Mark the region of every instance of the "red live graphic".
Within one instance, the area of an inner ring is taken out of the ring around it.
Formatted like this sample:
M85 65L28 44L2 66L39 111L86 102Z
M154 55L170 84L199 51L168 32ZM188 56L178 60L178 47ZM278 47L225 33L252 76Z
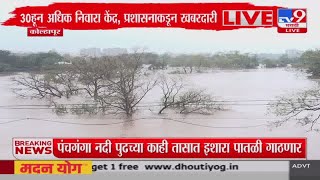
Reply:
M55 138L51 139L47 138L20 138L18 139L13 139L14 156L20 159L33 159L37 157L48 158L110 158L195 158L236 159L240 158L251 159L306 159L306 138L230 138L226 139L220 138L99 138L95 139L83 138Z
M150 27L196 29L211 30L231 30L243 28L255 28L262 27L266 28L277 27L277 11L279 7L273 6L258 6L248 3L172 3L168 4L162 3L157 4L153 3L148 4L112 3L55 3L48 6L20 7L11 12L14 16L2 24L6 26L16 26L32 28L45 28L57 30L61 29L76 30L103 30L134 27Z

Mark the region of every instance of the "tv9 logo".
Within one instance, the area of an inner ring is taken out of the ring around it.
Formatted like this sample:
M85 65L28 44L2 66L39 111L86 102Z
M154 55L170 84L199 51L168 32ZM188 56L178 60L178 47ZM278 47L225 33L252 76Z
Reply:
M307 31L307 10L305 9L278 9L278 32L281 33L306 33Z

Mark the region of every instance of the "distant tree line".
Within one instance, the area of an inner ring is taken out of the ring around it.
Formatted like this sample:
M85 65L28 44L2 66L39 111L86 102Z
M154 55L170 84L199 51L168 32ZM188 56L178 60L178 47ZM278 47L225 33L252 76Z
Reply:
M255 55L237 52L239 51L211 54L187 54L173 55L167 54L145 53L140 57L141 61L141 64L149 64L149 70L167 69L167 67L181 67L184 73L200 72L202 68L233 69L252 69L257 68L260 64L264 64L266 68L285 67L290 64L294 67L306 69L315 78L320 77L320 50L307 50L300 57L292 58L285 54L278 59L260 59ZM51 70L56 68L60 69L61 67L56 65L59 62L74 62L83 57L79 57L63 56L53 51L37 53L25 54L22 55L13 53L5 50L0 50L0 72L9 72L32 71ZM109 57L97 57L92 59L102 60Z
M293 66L294 67L298 67L301 63L301 59L299 57L291 58L286 54L284 54L278 59L263 59L259 61L260 63L265 65L267 69L268 68L272 68L283 67L287 67L289 64Z
M152 70L166 69L168 66L175 67L183 67L186 73L191 73L199 70L204 67L207 68L235 69L247 69L256 68L259 64L257 58L248 54L242 54L238 52L233 52L229 53L219 53L212 55L204 55L200 54L196 55L190 55L184 54L180 55L176 55L149 53L144 53L141 59L141 64L150 64L149 69ZM21 55L19 54L15 54L9 51L4 50L0 50L0 72L8 72L49 70L57 67L56 64L61 61L68 61L66 62L74 61L82 58L72 57L65 57L53 51L37 53L25 54ZM105 57L98 57L94 59L102 59Z
M52 68L55 64L56 63L63 60L63 58L60 54L51 51L42 53L35 53L22 55L18 55L6 50L0 50L0 72L8 72L29 71L36 71L41 70L46 68L48 69Z
M200 70L200 68L209 68L232 69L251 69L256 68L259 64L258 59L254 56L247 54L242 54L236 51L236 52L221 53L217 53L212 55L208 54L190 54L192 55L186 54L176 55L174 56L166 54L159 55L155 54L149 54L148 57L152 57L152 59L148 58L145 59L145 63L152 65L152 69L162 69L168 66L173 67L184 67L185 72L191 73Z
M309 73L310 73L312 78L320 78L320 50L308 50L303 53L300 59L300 66L308 70L306 71Z

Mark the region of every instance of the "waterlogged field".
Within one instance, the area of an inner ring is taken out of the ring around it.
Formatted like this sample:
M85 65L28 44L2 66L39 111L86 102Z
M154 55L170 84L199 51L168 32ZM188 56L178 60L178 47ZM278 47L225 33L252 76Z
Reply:
M295 124L287 124L281 127L275 129L268 126L268 122L278 119L271 114L267 114L267 106L268 102L278 96L310 88L317 85L316 82L307 79L305 75L283 69L255 69L257 70L237 71L216 71L208 73L181 75L187 83L189 88L205 89L220 100L224 107L224 111L219 111L211 115L205 115L195 114L183 115L170 111L165 111L163 115L158 115L159 107L157 104L160 100L161 96L161 89L157 87L151 90L139 105L139 109L130 120L118 115L94 115L96 116L83 115L79 116L70 114L64 115L58 115L52 112L52 109L39 106L34 106L26 108L20 105L37 105L46 104L44 100L18 98L11 90L14 86L11 80L12 76L0 76L0 135L3 139L0 143L0 159L13 159L12 153L11 142L13 137L308 137L308 159L320 159L320 153L318 152L320 145L320 133L314 132L306 132L306 129Z

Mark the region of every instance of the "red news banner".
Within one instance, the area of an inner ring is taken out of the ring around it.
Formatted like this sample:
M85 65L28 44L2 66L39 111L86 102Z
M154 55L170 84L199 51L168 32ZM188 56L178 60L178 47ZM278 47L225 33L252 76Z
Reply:
M64 159L77 158L101 158L105 159L112 158L188 158L223 159L306 159L306 138L232 138L228 139L216 138L106 138L90 139L86 138L82 139L70 138L13 138L13 154L18 159L53 159L60 158Z
M6 26L13 26L28 27L28 36L63 36L63 29L72 30L107 30L123 28L136 28L140 27L149 28L179 28L199 30L231 30L243 28L257 28L261 27L266 28L278 27L277 20L279 6L258 6L248 3L199 3L141 4L117 3L55 3L48 6L38 6L30 7L30 6L18 8L13 11L14 16L2 24Z

